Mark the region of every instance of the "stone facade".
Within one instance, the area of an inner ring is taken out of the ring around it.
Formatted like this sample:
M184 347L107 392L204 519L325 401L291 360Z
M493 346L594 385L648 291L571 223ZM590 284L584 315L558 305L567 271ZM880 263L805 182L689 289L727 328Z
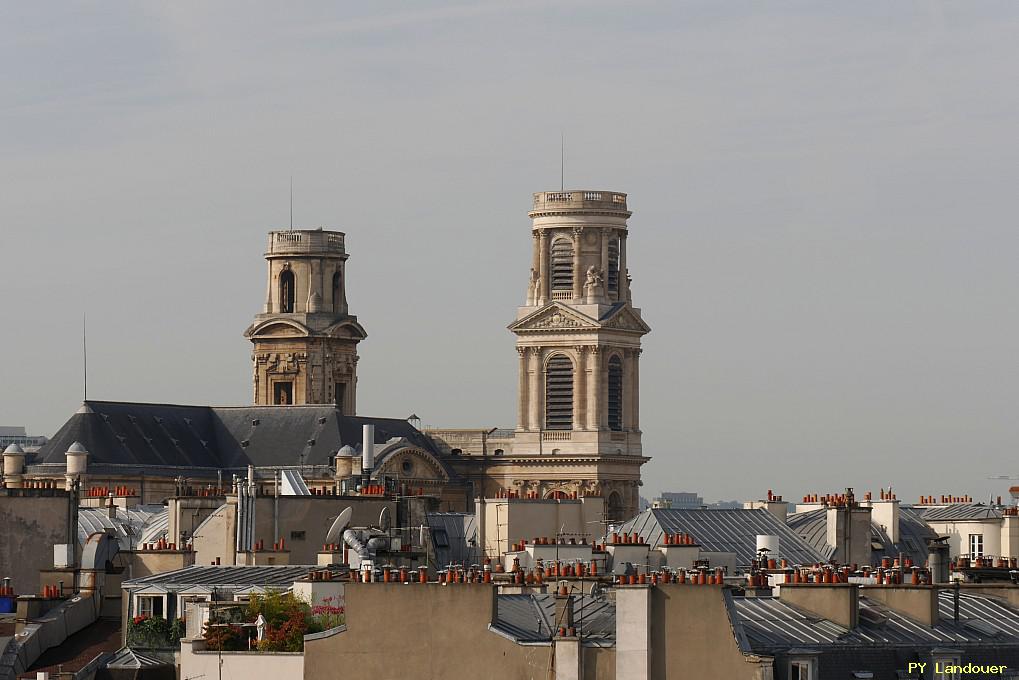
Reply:
M533 254L525 301L509 329L516 335L519 360L517 425L514 431L437 430L429 432L462 457L452 465L486 493L505 491L536 493L541 497L599 495L605 498L607 518L618 519L635 515L639 508L640 467L649 459L643 456L639 423L639 364L641 337L650 331L632 301L626 253L628 212L625 193L602 191L537 192L529 215L532 221Z
M345 237L344 233L319 230L270 231L265 257L268 264L266 300L263 310L244 334L253 344L253 401L256 405L335 404L346 416L356 413L357 344L367 336L355 317L349 314L346 296L346 266Z
M272 231L268 239L265 305L245 334L252 344L254 406L285 407L233 414L227 409L108 403L85 405L29 466L20 452L4 456L7 486L41 482L68 483L60 464L77 465L71 442L82 439L91 456L69 473L87 487L131 487L145 503L179 495L179 485L229 487L229 477L253 465L259 482L276 479L275 467L298 465L308 486L350 493L366 479L396 481L401 489L438 498L441 511L470 511L477 497L539 499L602 497L605 520L623 520L638 513L643 455L639 422L639 361L642 336L651 331L633 305L627 260L628 212L625 193L593 191L535 193L531 216L534 251L525 300L509 328L515 335L520 367L517 423L514 429L430 430L423 435L405 420L365 419L356 412L357 347L367 334L347 308L345 235L339 232L318 230ZM361 471L360 427L371 420L381 431L371 471ZM223 423L231 437L196 434L206 415ZM335 406L327 413L309 413L316 405ZM95 428L90 422L101 416L104 426ZM125 439L108 440L108 430Z

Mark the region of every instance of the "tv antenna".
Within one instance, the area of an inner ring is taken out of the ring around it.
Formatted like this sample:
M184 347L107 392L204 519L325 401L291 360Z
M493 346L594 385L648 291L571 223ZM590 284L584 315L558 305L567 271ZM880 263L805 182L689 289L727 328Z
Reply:
M564 180L565 168L565 133L561 131L561 192L565 192L565 184Z
M87 401L87 345L86 322L86 315L83 311L82 329L83 365L83 401Z

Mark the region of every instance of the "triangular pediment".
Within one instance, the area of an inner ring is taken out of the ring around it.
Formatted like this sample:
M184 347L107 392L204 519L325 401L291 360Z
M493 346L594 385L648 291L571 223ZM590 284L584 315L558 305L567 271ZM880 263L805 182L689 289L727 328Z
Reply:
M559 303L554 302L542 308L510 325L509 329L515 332L540 331L560 331L597 329L601 326L596 320L588 316Z
M614 313L599 320L602 327L622 330L636 332L642 335L651 332L650 328L632 308L627 306L622 306Z

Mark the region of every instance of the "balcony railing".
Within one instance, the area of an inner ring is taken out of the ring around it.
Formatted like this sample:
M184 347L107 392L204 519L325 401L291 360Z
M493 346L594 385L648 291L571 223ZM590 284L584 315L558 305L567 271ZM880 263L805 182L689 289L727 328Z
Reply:
M572 432L563 430L564 431L542 431L542 441L571 441Z
M598 191L582 191L541 192L534 194L533 210L537 211L546 210L581 209L611 210L617 212L627 212L626 194L618 192Z
M269 232L267 255L326 253L344 254L345 250L345 235L340 232L336 232L317 230L313 231L305 230Z

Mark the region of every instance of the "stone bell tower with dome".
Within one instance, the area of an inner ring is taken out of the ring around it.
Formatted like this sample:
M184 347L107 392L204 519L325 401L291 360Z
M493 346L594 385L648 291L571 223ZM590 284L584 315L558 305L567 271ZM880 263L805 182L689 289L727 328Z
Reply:
M573 190L536 193L529 216L532 221L533 255L526 299L509 328L515 335L519 361L518 413L512 448L513 456L557 456L562 478L594 479L583 489L600 491L610 511L635 512L639 502L640 466L644 463L639 422L639 362L642 336L651 331L632 302L627 264L628 211L626 194L610 191Z
M265 307L244 334L253 344L253 400L255 405L334 404L345 416L356 413L357 344L367 336L365 331L348 309L346 293L346 265L345 236L342 232L318 230L287 230L270 232L265 257L268 265Z

